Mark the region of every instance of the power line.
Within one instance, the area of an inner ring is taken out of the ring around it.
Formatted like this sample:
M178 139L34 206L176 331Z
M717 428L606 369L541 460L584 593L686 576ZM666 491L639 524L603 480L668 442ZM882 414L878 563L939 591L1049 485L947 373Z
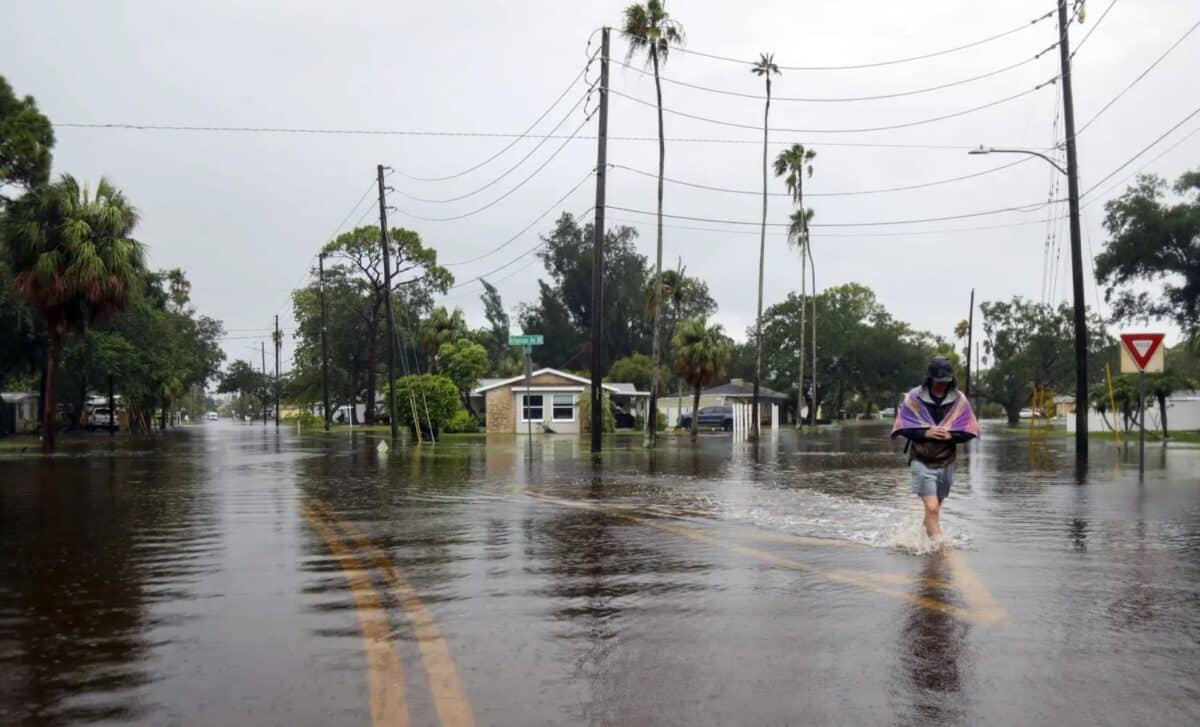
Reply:
M561 197L519 231L498 246L478 256L465 260L442 264L443 267L453 267L472 263L490 256L502 250L523 235L536 224L553 211L590 179L594 176L595 172L591 170L583 178Z
M867 69L906 63L928 59L976 47L1017 33L1053 16L1054 10L1009 30L989 36L979 40L957 46L923 54L875 62L825 66L794 66L778 65L781 70L808 71L830 71ZM682 48L673 48L672 51L712 59L752 66L755 62Z
M448 290L453 290L486 278L510 266L519 260L524 258L533 253L547 244L544 240L537 245L514 257L504 264L494 269L480 275L458 284L451 286ZM595 207L590 207L572 216L577 219L583 217L591 211Z
M1199 20L1186 31L1165 51L1123 89L1117 94L1075 132L1076 139L1093 123L1131 89L1144 78L1164 59L1200 26Z
M1118 173L1150 149L1156 145L1188 121L1200 113L1200 107L1197 107L1181 120L1119 166L1080 195L1081 200Z
M910 231L839 233L822 232L820 239L833 238L861 238L927 236L968 232L986 231L1038 225L1042 225L1050 221L1049 217L1038 220L991 225ZM747 235L757 237L760 233L756 231L682 225L664 224L663 228L718 233L725 235ZM648 221L636 220L611 216L606 219L631 225L649 225ZM772 232L773 239L783 239L786 235Z
M442 222L460 220L480 213L492 207L510 196L521 188L550 164L575 136L591 119L590 113L583 120L570 137L564 140L552 154L537 168L515 186L499 197L488 203L469 212L457 215L442 217L432 217L419 215L397 208L398 212L411 218L426 221L435 221Z
M1069 58L1073 60L1075 56L1082 47L1101 24L1116 4L1118 0L1113 0L1081 40L1072 51Z
M962 214L922 218L866 222L809 224L809 228L842 228L888 226L936 222L972 218L1012 212L1028 213L1044 208L1053 202L1059 202L1063 200L1053 200L1049 202L1041 202ZM735 220L723 218L714 218L669 214L664 213L662 216L667 218L721 224L762 226L762 221L742 220ZM645 215L656 215L656 212L610 205L609 209ZM790 227L790 223L766 223L771 227Z
M817 103L860 102L900 98L934 92L989 78L1029 64L1037 60L1045 53L1057 47L1056 42L1045 49L1034 55L1017 62L992 71L955 81L932 86L891 93L851 97L806 97L772 96L771 101ZM765 95L715 88L666 77L660 74L659 80L670 84L715 94L765 101ZM612 62L643 75L652 77L653 73L616 59Z
M440 138L475 138L570 139L576 141L596 141L596 135L540 135L500 132L359 129L205 126L184 126L152 124L51 122L57 128L76 128L170 132L286 134L335 135L402 136ZM821 141L822 146L831 147L882 149L938 150L968 151L977 148L971 145L956 144L852 142ZM745 139L710 137L667 137L665 141L673 143L728 144L762 145L762 137ZM658 144L658 136L610 136L607 141L640 142Z
M806 193L805 197L839 197L869 195L913 190L947 184L995 173L1030 161L1034 158L1028 156L994 168L970 174L918 184L878 189L815 193ZM701 184L664 176L664 181L683 186L717 192L757 196L763 195L761 190L738 189ZM608 164L610 168L628 171L645 177L657 179L657 173L638 169L620 164ZM767 195L775 197L792 197L788 192L774 192Z
M1057 81L1057 77L1021 92L993 101L958 111L929 118L906 122L872 127L833 129L810 129L771 127L770 131L780 133L831 134L864 133L911 128L960 117L1010 102L1036 92L1047 85ZM762 126L722 120L663 107L662 111L674 115L723 126L747 129L761 130ZM629 100L641 105L658 109L657 104L643 100L610 87L609 93Z
M482 161L468 168L450 175L435 177L423 177L406 173L401 171L396 172L401 176L415 181L426 182L440 182L455 179L480 169L501 156L523 139L527 138L534 128L565 98L568 93L585 75L596 55L592 53L587 63L553 102L523 131L513 136L512 141L495 153Z
M1108 187L1082 207L1085 209L1100 201L1105 197L1113 190L1126 182L1131 178L1142 173L1150 166L1199 133L1200 133L1200 126L1198 126L1167 148L1132 173L1122 178L1112 185Z
M518 168L531 157L549 140L548 136L543 138L524 156L497 177L474 190L457 196L439 199L419 197L400 190L396 190L398 194L412 200L425 203L441 204L459 201L476 195L497 184ZM582 104L591 90L589 87L588 92L581 96L549 133L554 134L570 118L572 113Z

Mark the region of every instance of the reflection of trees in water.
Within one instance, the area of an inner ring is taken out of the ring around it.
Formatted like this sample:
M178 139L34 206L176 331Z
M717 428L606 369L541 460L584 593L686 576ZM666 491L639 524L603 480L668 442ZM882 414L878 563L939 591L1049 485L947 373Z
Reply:
M0 710L6 721L51 724L96 720L129 721L144 714L145 706L135 692L157 678L145 669L151 649L171 643L164 629L178 626L187 616L166 619L152 615L154 605L186 597L189 584L214 569L221 545L208 498L195 490L194 466L186 455L169 458L113 458L109 460L39 461L0 489L0 610L6 625L0 632Z
M901 724L923 725L940 725L966 722L966 704L963 690L965 659L965 641L969 628L967 624L951 615L915 604L910 604L898 647L901 675L895 681L894 691L898 701L907 704ZM944 553L937 553L926 557L914 596L944 602L948 596L947 585L953 579Z

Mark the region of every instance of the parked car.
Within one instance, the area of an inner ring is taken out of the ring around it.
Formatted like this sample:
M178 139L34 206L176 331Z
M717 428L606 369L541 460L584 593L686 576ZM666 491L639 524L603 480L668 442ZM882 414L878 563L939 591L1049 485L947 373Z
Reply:
M205 420L212 422L219 421L219 416L217 412L213 411L209 411L205 416Z
M114 420L111 410L107 407L98 407L91 410L87 418L86 425L87 431L92 432L98 429L109 430L115 431L117 425Z
M697 427L701 429L721 429L725 431L733 431L733 408L728 406L702 407L697 413ZM692 414L685 414L680 419L681 428L691 428Z
M882 418L889 419L896 417L896 409L892 407L888 407L880 410L878 415Z

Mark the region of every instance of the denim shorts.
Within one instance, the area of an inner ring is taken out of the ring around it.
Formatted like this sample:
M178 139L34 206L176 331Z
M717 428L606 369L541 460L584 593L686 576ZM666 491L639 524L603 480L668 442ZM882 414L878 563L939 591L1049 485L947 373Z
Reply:
M949 495L952 483L954 471L954 464L950 464L942 468L931 467L914 458L910 464L910 478L912 492L919 496L937 495L942 500Z

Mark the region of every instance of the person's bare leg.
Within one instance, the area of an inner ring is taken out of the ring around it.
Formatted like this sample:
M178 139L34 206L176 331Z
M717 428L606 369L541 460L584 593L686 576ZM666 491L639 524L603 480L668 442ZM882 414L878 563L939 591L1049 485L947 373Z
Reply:
M921 498L923 502L925 511L924 524L927 534L931 538L935 538L941 535L939 516L940 514L940 499L935 495L926 495Z

